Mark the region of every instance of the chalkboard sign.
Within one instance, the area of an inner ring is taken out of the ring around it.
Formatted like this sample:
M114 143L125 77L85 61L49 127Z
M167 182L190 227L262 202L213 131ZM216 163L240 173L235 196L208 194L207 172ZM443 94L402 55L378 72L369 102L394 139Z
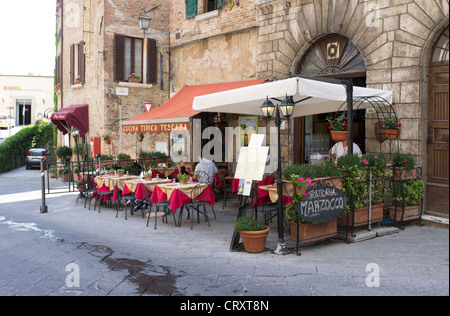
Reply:
M343 192L335 187L322 186L320 187L314 188L307 191L305 196L299 201L296 207L296 211L298 216L308 222L313 223L324 223L337 217L342 213L347 202L347 198Z

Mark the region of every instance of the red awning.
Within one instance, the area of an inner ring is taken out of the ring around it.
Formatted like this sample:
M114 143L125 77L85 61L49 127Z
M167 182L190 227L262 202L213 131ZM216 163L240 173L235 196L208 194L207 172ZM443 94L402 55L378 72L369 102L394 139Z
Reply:
M71 131L72 127L77 127L82 138L89 130L89 126L88 105L73 105L68 107L60 109L59 111L52 114L50 118L51 120L64 135Z
M259 84L268 80L266 79L212 84L189 86L184 87L164 104L143 114L122 123L122 131L127 134L130 133L154 133L169 132L173 129L180 128L185 129L189 129L190 116L191 117L201 112L199 112L192 109L193 97L249 86Z

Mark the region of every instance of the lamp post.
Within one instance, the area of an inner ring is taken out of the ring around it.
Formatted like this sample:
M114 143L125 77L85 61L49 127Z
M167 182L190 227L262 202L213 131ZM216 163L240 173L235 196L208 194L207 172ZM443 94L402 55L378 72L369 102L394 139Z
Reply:
M284 239L283 213L282 192L282 184L281 161L281 144L280 125L282 120L289 120L293 113L295 104L291 96L286 96L279 105L275 105L267 98L260 107L263 114L269 120L273 119L276 125L278 136L277 134L278 143L277 147L278 155L277 181L278 205L278 244L275 253L285 255L289 253L288 249L286 247L286 243ZM273 116L275 111L275 118Z
M78 128L74 127L72 130L72 135L75 141L75 145L77 157L77 161L78 171L79 173L81 169L80 166L79 155L77 143L79 135L79 131ZM84 175L84 170L83 172L83 177Z
M145 32L149 29L151 20L153 20L149 17L148 17L146 13L149 11L145 11L145 7L144 10L144 14L139 17L139 21L140 29L144 31L144 40L145 38Z

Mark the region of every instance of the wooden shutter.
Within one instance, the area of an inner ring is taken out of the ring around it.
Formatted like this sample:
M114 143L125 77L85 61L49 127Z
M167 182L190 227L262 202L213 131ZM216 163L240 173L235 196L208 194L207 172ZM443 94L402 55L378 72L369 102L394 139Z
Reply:
M114 37L114 79L116 82L120 81L124 81L124 68L125 46L125 36L120 34L115 34Z
M156 83L157 81L157 41L154 39L149 39L151 38L147 39L147 83Z
M74 60L75 56L75 46L74 44L70 46L70 84L73 85L74 83L74 75L75 71L74 70L75 64Z
M222 6L223 1L221 0L217 0L217 9L220 9Z
M185 7L186 19L192 18L196 16L197 14L197 1L199 0L185 0Z
M79 45L78 54L78 73L80 77L80 83L84 84L85 82L85 63L86 57L84 52L84 48L85 44L83 40Z

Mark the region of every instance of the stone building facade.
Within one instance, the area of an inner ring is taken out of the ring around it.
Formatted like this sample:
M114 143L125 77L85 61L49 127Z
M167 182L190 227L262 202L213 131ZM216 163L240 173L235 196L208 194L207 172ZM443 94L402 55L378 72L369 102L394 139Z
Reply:
M126 135L121 133L121 122L146 112L144 102L150 102L157 106L162 104L169 99L169 57L168 53L169 29L169 9L168 2L136 0L125 1L121 0L96 1L90 0L62 0L57 2L56 12L57 18L57 34L56 91L58 98L58 108L79 104L89 104L89 133L85 141L90 142L90 137L102 137L107 134L111 136L112 144L108 146L102 142L102 153L116 155L122 152L135 156L136 151L141 149L136 143L136 135ZM139 17L144 14L143 8L154 9L146 14L152 19L149 29L145 33L140 29ZM139 83L128 82L128 76L132 73L139 74L141 78ZM148 144L144 144L142 150L149 151ZM60 137L59 145L68 140ZM76 79L80 75L80 84Z
M304 75L353 80L355 85L394 91L394 108L403 125L400 139L396 144L401 152L412 154L417 165L422 167L425 180L433 178L432 173L440 173L436 178L439 195L448 195L448 48L449 0L194 0L149 1L139 0L110 0L104 1L74 0L64 2L63 51L64 65L70 64L70 45L85 40L89 32L89 55L86 59L86 81L80 85L71 85L66 65L59 96L64 95L62 105L90 103L90 131L92 135L112 134L115 151L134 152L136 135L120 134L120 121L144 113L142 102L153 102L160 105L185 85L204 84L266 78L272 80L283 79L295 75ZM114 77L114 33L142 39L137 20L143 7L152 8L159 4L159 8L148 13L155 21L147 35L158 40L158 51L163 58L163 90L156 84L118 82ZM304 161L307 157L305 150L307 133L321 133L326 127L324 118L315 116L295 120L282 131L282 158L285 164ZM368 111L360 113L358 124L358 143L366 151L393 151L386 145L381 146L374 133L375 114ZM437 150L430 147L434 135L442 147ZM128 96L117 96L117 88L128 88ZM439 128L433 130L433 117L441 116ZM439 110L430 112L437 100L441 102ZM90 23L86 23L86 10L90 4ZM329 47L338 48L333 54L326 52ZM166 137L162 134L152 134L151 138ZM233 126L238 123L232 121L228 123Z

